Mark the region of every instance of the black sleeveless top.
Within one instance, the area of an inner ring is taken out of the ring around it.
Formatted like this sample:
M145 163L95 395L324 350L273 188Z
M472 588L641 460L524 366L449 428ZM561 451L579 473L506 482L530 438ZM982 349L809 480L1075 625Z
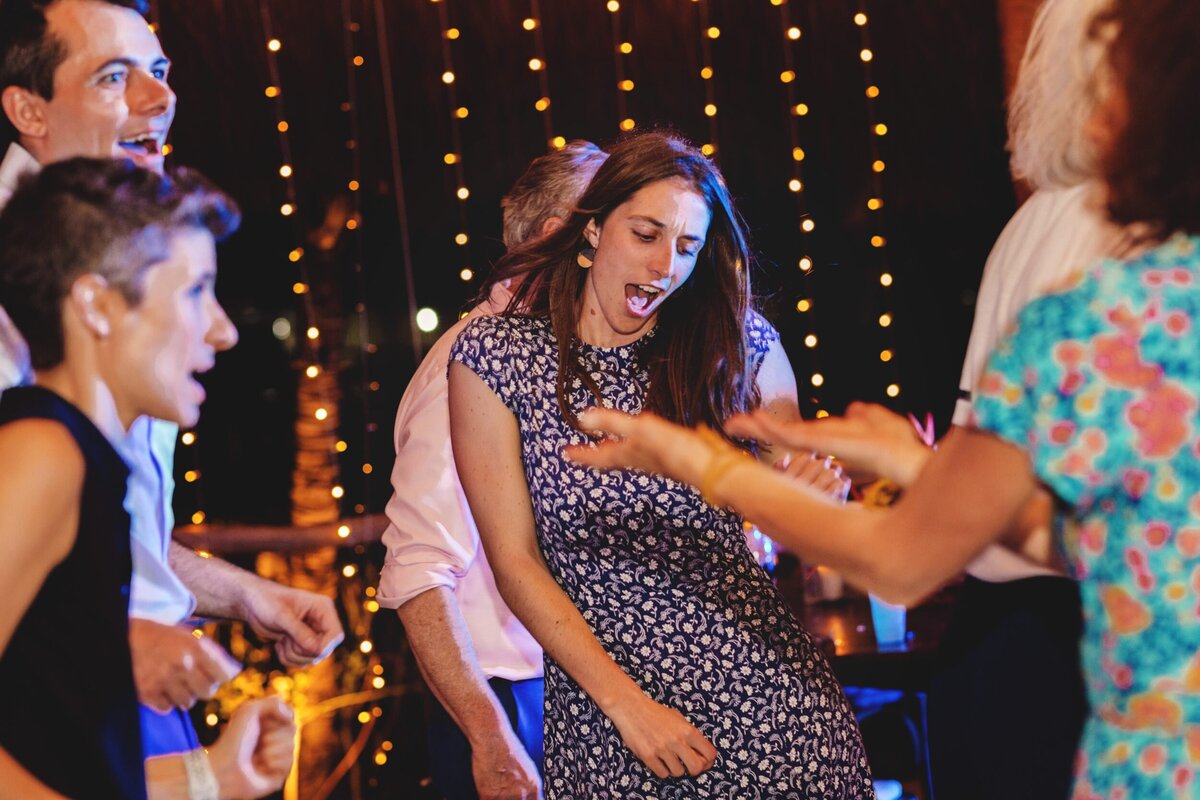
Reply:
M31 418L59 421L71 433L86 461L76 541L66 558L51 570L0 657L0 744L27 770L51 788L72 798L146 798L146 793L136 695L128 642L128 609L131 573L130 522L123 505L129 469L105 437L79 409L46 388L31 386L8 389L0 397L0 425ZM1 467L20 470L19 463Z

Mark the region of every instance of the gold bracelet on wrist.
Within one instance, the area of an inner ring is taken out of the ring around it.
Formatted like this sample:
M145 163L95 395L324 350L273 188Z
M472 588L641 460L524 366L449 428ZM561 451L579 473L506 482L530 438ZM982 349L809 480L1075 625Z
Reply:
M717 508L721 505L715 497L716 486L727 474L730 470L749 457L746 453L733 447L712 429L702 425L696 430L709 449L709 458L697 487L704 501Z

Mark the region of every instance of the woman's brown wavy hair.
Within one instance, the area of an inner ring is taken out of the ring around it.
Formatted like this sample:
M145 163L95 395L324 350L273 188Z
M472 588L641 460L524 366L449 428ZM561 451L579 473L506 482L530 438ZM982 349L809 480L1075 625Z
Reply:
M1115 0L1110 9L1098 16L1092 28L1096 34L1112 23L1116 33L1108 49L1108 64L1125 101L1127 116L1111 147L1101 160L1101 173L1108 187L1107 212L1117 224L1141 223L1149 237L1160 238L1180 230L1193 235L1200 233L1200 129L1200 3L1195 0Z
M609 214L643 187L663 180L681 179L705 199L712 215L709 229L692 275L659 309L655 334L643 352L650 379L645 408L683 425L707 424L720 432L729 415L758 405L759 395L750 371L745 326L751 303L749 256L744 227L719 171L710 160L678 136L658 131L627 136L609 149L609 158L599 169L562 229L506 254L496 266L481 296L488 297L495 283L512 279L517 288L505 313L550 318L559 347L556 395L563 417L576 428L579 422L569 406L567 388L576 378L599 399L599 388L579 364L577 334L586 272L575 261L585 242L582 232L590 219L602 225Z

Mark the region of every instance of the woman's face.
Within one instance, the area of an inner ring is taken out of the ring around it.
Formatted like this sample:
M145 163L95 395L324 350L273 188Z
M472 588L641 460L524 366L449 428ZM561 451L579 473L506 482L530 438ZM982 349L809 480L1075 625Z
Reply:
M659 308L691 275L708 233L711 212L705 199L683 179L673 178L646 185L610 213L603 225L590 221L583 234L597 252L585 282L578 335L587 343L604 347L619 346L634 341L654 326Z
M167 260L148 268L144 276L144 295L141 302L116 315L110 337L110 386L123 422L144 414L190 427L196 423L206 393L195 377L213 367L215 353L230 348L237 340L236 329L215 297L216 256L213 238L207 231L185 230L171 235Z

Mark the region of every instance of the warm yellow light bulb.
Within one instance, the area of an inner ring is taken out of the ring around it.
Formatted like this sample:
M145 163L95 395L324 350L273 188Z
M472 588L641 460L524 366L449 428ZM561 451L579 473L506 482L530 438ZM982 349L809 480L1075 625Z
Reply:
M461 33L459 29L455 27L447 28L444 33L445 37L449 40L456 40L460 37Z
M701 146L701 151L703 155L708 156L712 156L716 151L715 146L709 143L706 143Z
M344 487L335 485L331 488L330 495L335 499L341 499L344 495Z
M806 116L809 112L809 106L805 103L799 103L792 107L792 113L796 116Z
M706 116L711 117L715 116L717 113L717 106L712 103L707 103L704 108L704 112Z
M271 38L267 43L267 47L269 51L274 52L278 52L281 48L281 41L276 38Z
M280 92L279 87L273 85L265 87L264 93L267 98L274 98L279 96Z
M295 210L294 206L290 203L286 203L281 205L280 210L281 215L285 216L289 216L293 214Z
M448 84L452 84L455 80L455 75L453 71L448 70L442 73L442 79L443 83Z
M890 349L886 349L881 351L879 356L881 361L886 363L891 361L893 357L893 353Z
M813 266L813 262L811 258L807 256L805 256L799 259L798 264L799 269L806 272L811 270Z
M283 133L287 132L290 127L288 121L281 121L277 123L277 128L278 132Z
M463 186L458 188L456 192L456 196L461 200L465 200L469 198L470 192L467 187Z
M306 368L305 373L308 378L315 378L319 375L320 371L319 367L314 365L310 365Z
M347 443L343 440L339 440L335 445L335 450L340 453L345 453L348 447Z
M632 43L628 42L622 42L619 46L619 51L623 54L628 55L632 53L634 49Z
M822 386L824 382L824 378L822 374L818 373L814 373L811 377L810 381L814 387L818 387Z
M715 26L710 26L706 31L706 35L711 39L715 39L719 38L721 32L719 28Z
M804 232L808 233L813 231L815 227L815 222L811 219L804 219L801 223L800 227Z
M866 97L873 99L878 97L880 93L879 87L874 85L869 85L866 90Z
M882 273L880 276L880 284L885 287L889 287L893 285L893 276L889 273Z
M860 59L864 62L870 62L873 58L873 54L871 50L867 48L863 48L860 52Z
M455 243L460 246L464 246L468 243L469 239L468 235L463 232L459 232L454 238Z
M352 192L357 192L360 187L359 181L355 180L350 180L347 185L348 189Z
M522 24L523 28L527 31L532 31L538 27L538 21L533 18L525 18Z
M886 169L886 165L884 161L876 159L872 164L872 170L877 173L881 173Z
M469 111L468 107L464 106L459 106L455 111L455 117L459 119L466 119L469 115Z
M794 26L788 28L787 35L790 40L797 40L801 38L802 33L800 28Z
M342 574L347 578L352 577L357 573L357 567L353 564L345 564L342 570ZM363 652L370 652L368 650Z
M361 652L366 653L370 653L373 649L373 643L368 639L364 639L360 644L359 648Z
M880 326L885 328L890 326L893 322L893 318L890 313L885 313L879 316L878 322Z
M464 268L459 274L460 279L465 282L472 280L474 276L474 274L472 270L468 268Z
M886 390L888 397L895 398L900 394L900 389L899 385L894 383L889 385Z
M323 421L327 419L329 415L328 410L323 407L318 407L314 413L314 417L319 421Z
M888 126L883 123L877 123L874 127L874 133L879 136L883 136L887 134L888 130Z
M217 714L213 713L208 713L205 718L206 724L210 727L215 727L219 722L219 718Z
M812 307L812 302L807 299L802 299L797 302L797 311L801 313L805 313L809 311Z
M535 109L540 112L545 111L551 106L551 101L549 97L540 97L535 103Z
M626 79L618 82L618 87L620 90L628 92L633 90L635 86L634 81Z
M636 125L635 120L631 118L627 118L621 121L620 126L621 130L625 131L629 131L634 129Z
M878 210L883 206L883 201L879 198L870 198L867 203L868 209L873 211Z
M807 348L815 348L818 342L817 338L814 334L810 334L805 337L804 342Z
M780 73L780 78L781 82L786 84L790 83L794 81L796 77L796 73L792 70L786 70Z
M706 66L701 69L700 73L700 77L705 80L711 79L714 73L713 68Z
M339 538L348 538L351 532L350 526L346 525L340 525L337 530L337 534Z
M183 445L188 446L192 445L195 441L196 438L194 433L190 432L184 432L181 437L181 441Z
M289 165L280 165L279 171L279 175L284 178L288 178L292 176L293 172L293 168Z
M607 10L614 13L620 10L620 3L616 0L608 0L606 6Z
M538 71L542 69L544 65L543 61L538 58L531 58L528 62L528 66L530 70L534 71Z
M886 240L883 236L879 235L875 235L871 237L870 242L871 246L877 248L883 248L886 244Z
M192 523L196 525L200 525L205 521L206 517L205 513L199 510L194 512L191 518Z
M300 261L304 254L304 248L298 247L290 251L288 255L289 261L294 263Z
M550 144L556 149L560 149L564 147L566 143L565 138L561 136L555 136L551 139Z
M307 328L306 334L308 339L313 340L319 338L320 334L319 329L314 326Z
M196 481L200 476L199 471L195 470L187 470L184 476L186 482L191 483Z
M860 12L854 15L854 21L857 26L865 26L867 22L867 14Z

